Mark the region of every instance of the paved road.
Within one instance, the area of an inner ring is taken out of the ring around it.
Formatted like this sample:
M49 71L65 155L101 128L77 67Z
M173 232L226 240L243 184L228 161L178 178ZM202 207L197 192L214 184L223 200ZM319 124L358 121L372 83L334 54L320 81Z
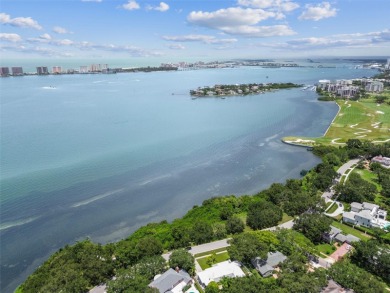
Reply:
M353 165L358 163L360 159L353 159L349 161L340 167L337 172L343 175L348 169L352 167L352 165Z
M358 163L360 159L352 159L340 167L337 171L341 175L339 179L337 179L337 183L349 168L350 169L353 165ZM332 201L332 197L334 196L333 186L332 186L330 191L327 191L322 194L322 199L323 197L326 203ZM351 173L353 171L351 171L345 176L347 176L344 181L345 182L347 178Z
M230 239L222 239L224 240L220 240L191 247L192 248L188 251L193 255L195 255L197 254L206 252L230 246L230 245L227 241Z
M224 239L191 247L192 248L188 251L193 255L194 255L222 248L225 248L231 245L228 242L229 238L225 239ZM277 226L264 229L265 230L276 230L277 227L281 228L290 229L292 228L293 224L293 220L284 223ZM170 256L171 252L170 252L163 254L162 257L168 261Z
M291 221L288 221L284 223L277 226L272 227L264 229L262 230L267 230L272 231L276 230L278 228L292 229L292 228L294 224L293 220L289 220Z

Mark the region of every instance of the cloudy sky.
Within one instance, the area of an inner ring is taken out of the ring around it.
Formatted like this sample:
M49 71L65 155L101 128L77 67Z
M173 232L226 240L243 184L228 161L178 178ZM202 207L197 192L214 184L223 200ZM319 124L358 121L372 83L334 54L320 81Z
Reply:
M324 1L282 0L163 0L165 2L141 0L1 0L0 13L0 34L1 58L36 58L40 57L75 58L97 57L110 58L143 57L154 57L176 61L187 58L260 58L326 56L357 56L390 55L390 23L389 18L390 0L346 0Z

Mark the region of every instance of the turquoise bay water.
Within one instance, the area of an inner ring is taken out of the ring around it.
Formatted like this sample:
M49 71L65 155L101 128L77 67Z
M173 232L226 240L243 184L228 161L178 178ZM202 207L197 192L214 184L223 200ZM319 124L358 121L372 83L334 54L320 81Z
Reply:
M280 137L288 135L321 136L338 110L336 104L316 101L316 93L294 89L253 96L231 97L224 99L208 98L190 99L189 90L205 85L259 82L289 82L313 84L320 79L349 78L373 75L373 71L359 71L347 66L334 69L308 68L243 68L174 72L136 73L109 75L30 76L0 79L1 93L1 219L0 227L1 247L1 292L10 292L51 253L66 244L88 237L103 243L120 239L128 235L138 227L151 221L171 220L184 214L189 208L212 196L231 194L252 194L268 186L273 182L283 182L288 178L298 178L301 169L309 169L320 161L303 148L289 146L280 142Z

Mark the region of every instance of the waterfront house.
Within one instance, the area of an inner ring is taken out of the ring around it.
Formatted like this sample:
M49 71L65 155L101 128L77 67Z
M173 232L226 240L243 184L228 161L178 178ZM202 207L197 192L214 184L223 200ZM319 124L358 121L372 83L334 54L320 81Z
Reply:
M280 263L284 262L287 258L285 255L278 251L274 252L269 252L266 259L262 259L258 257L257 257L251 260L252 264L255 268L261 275L262 277L266 277L271 276L274 270Z
M153 281L148 285L150 288L154 288L158 289L160 293L179 293L183 292L183 288L187 286L192 284L193 281L189 274L183 270L178 269L174 270L171 268L161 275L155 276Z

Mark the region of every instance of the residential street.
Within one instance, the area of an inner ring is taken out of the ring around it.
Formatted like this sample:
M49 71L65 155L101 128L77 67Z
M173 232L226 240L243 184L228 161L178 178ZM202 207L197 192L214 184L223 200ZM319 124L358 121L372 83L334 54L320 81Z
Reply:
M345 183L345 181L351 172L351 171L347 174L345 174L353 165L358 163L360 159L352 159L340 167L337 171L340 175L340 178L336 179L338 183L339 181L343 175L346 175L346 177L344 181ZM331 201L334 194L333 187L332 185L330 192L326 191L322 194L322 199L323 197L326 203L327 203Z

